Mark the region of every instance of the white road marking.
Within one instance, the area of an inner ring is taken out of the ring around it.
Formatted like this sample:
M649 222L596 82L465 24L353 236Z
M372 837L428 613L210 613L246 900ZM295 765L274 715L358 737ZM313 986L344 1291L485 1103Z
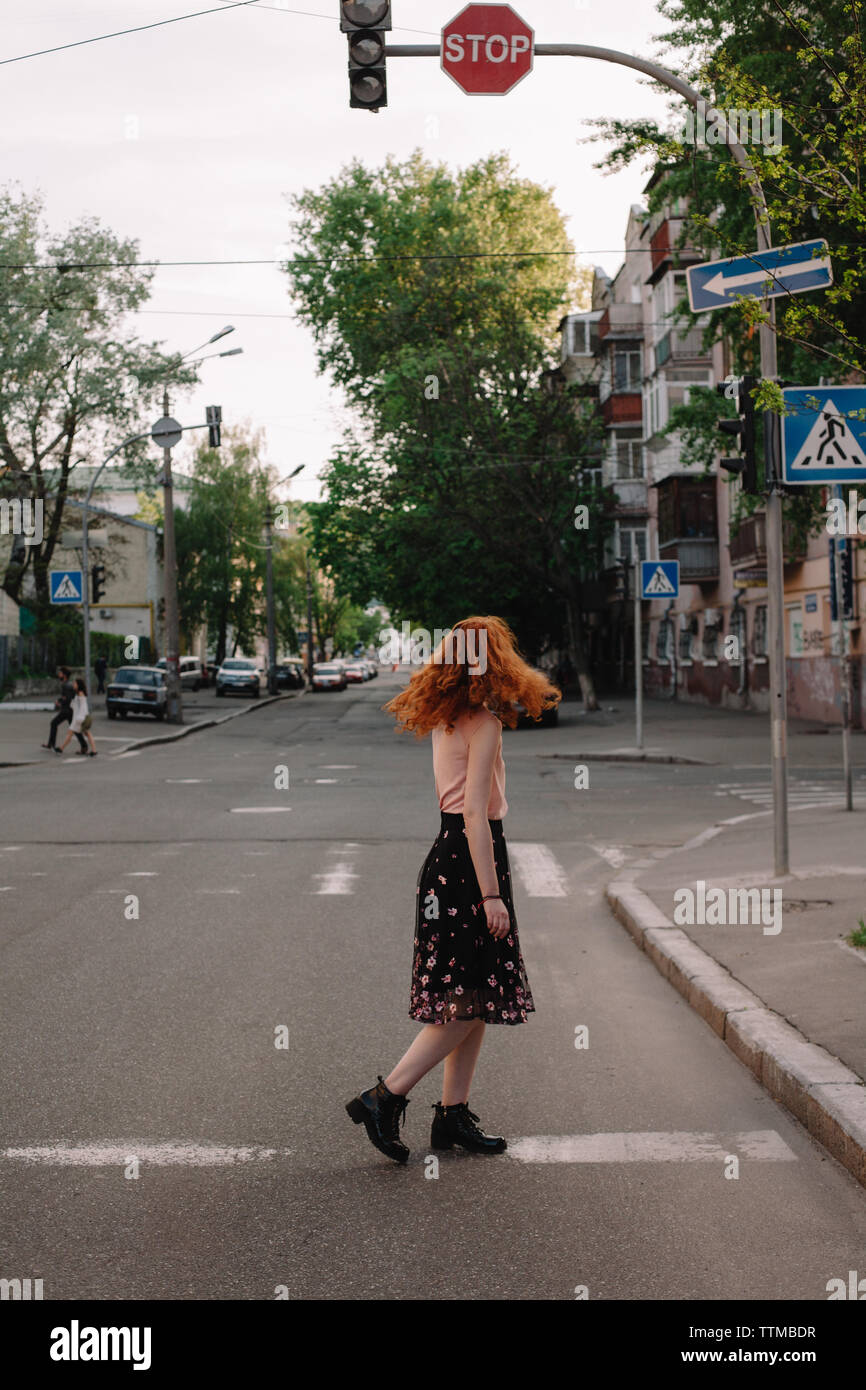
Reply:
M179 779L169 778L164 780L169 784L197 784L210 783L214 779L187 778Z
M225 889L201 889L197 891L201 894L206 895L239 894L240 890L236 888L227 888Z
M159 876L158 871L130 871L123 876L138 877L152 877Z
M231 813L267 814L270 813L279 813L291 811L291 807L260 806L258 807L242 807L230 808Z
M118 1143L98 1143L78 1145L57 1144L0 1150L0 1159L35 1164L96 1167L128 1164L131 1158L157 1166L179 1165L200 1166L226 1166L257 1161L266 1161L291 1154L291 1150L270 1149L256 1146L233 1146L170 1141L159 1143L135 1140Z
M327 779L319 778L314 780L314 784L338 784L338 779Z
M16 852L21 850L22 846L12 845L3 846L3 852Z
M15 891L14 886L0 886L0 892L11 891Z
M62 852L55 856L59 858L88 857L95 857L95 852Z
M528 896L537 897L568 897L567 879L564 872L550 849L545 844L526 842L508 843L508 852Z
M351 895L354 891L353 883L359 877L354 871L352 864L347 861L340 861L325 873L312 875L314 879L321 880L321 885L316 891L316 895Z
M510 1140L507 1153L518 1161L530 1163L710 1162L723 1163L731 1154L757 1161L796 1161L796 1155L774 1130L726 1134L679 1132L607 1133L564 1136L539 1136Z
M133 750L113 755L113 760L121 760L121 759L134 757L140 755L141 750Z
M316 765L323 770L355 770L358 765L331 764L333 765Z

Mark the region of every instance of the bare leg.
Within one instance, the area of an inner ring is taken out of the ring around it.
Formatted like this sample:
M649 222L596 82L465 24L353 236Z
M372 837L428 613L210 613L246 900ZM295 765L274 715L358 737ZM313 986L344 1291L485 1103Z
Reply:
M453 1051L446 1058L444 1068L442 1099L443 1105L450 1106L468 1101L473 1075L484 1038L487 1025L480 1019L475 1022L473 1029Z
M394 1095L405 1095L435 1066L465 1040L467 1036L476 1030L478 1021L458 1020L441 1025L426 1024L392 1071L384 1080L387 1087Z

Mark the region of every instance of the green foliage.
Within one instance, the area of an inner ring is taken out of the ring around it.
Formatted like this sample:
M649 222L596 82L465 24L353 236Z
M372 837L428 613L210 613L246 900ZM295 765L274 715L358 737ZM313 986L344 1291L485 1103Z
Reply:
M779 375L792 384L855 380L866 371L866 68L862 43L862 0L832 0L808 10L775 0L721 0L709 7L701 0L661 0L659 11L669 22L661 60L700 90L711 105L722 110L780 112L781 132L773 119L768 125L768 144L750 143L747 150L764 185L774 246L823 236L829 243L836 283L826 291L777 300ZM596 121L597 134L614 141L614 149L601 160L602 167L620 168L640 157L662 162L666 173L650 192L652 209L681 196L690 204L680 244L701 248L708 258L747 253L755 247L754 213L743 175L725 144L698 146L681 142L686 106L678 104L668 133L648 122ZM735 372L760 374L758 326L766 316L759 301L745 300L712 316L710 337L731 336ZM765 385L756 401L758 408L781 409L778 394ZM682 429L690 415L697 423L703 407L697 397L677 416ZM786 500L786 512L803 511ZM684 304L680 316L693 322Z
M551 371L558 359L556 325L579 293L570 244L549 190L517 177L504 154L490 157L455 174L416 155L371 171L356 161L323 189L294 198L295 234L301 253L287 268L299 315L313 330L320 368L342 386L362 425L336 450L325 475L326 501L309 509L315 554L339 576L340 591L360 605L377 593L394 613L411 612L432 630L471 612L498 612L513 622L530 649L550 638L570 641L567 609L578 625L580 576L594 572L607 526L602 495L593 490L583 468L599 461L599 423L589 405ZM585 499L590 507L590 529L576 531L573 508ZM560 248L559 256L534 255L539 248Z
M122 438L140 431L142 418L154 410L164 385L194 382L196 373L153 343L141 342L127 325L129 315L148 299L153 271L133 265L138 256L137 242L119 237L90 217L57 235L44 226L42 200L9 187L0 191L0 464L7 470L0 485L5 496L29 497L43 501L45 534L41 544L26 547L7 562L2 587L17 602L25 591L25 575L31 570L37 605L43 614L48 608L48 572L62 526L65 499L76 490L75 468L79 460L101 460ZM142 448L128 451L129 460L143 459Z

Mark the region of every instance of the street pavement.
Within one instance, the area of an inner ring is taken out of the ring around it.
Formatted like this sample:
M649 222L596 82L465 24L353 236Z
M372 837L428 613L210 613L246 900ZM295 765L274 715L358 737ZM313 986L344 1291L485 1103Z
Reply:
M765 810L737 793L767 785L767 728L761 717L647 705L647 747L695 762L598 761L592 755L630 746L629 706L621 701L591 717L567 703L557 728L505 731L509 842L523 949L537 1011L521 1028L488 1028L471 1102L488 1131L507 1135L510 1150L498 1159L445 1153L432 1163L428 1132L439 1073L429 1074L412 1093L403 1134L412 1154L404 1169L379 1156L345 1114L344 1102L390 1068L418 1030L407 1015L417 871L439 826L428 741L397 734L380 707L406 675L398 673L349 690L279 701L173 743L4 769L0 881L3 953L0 1201L9 1218L0 1229L0 1275L44 1279L45 1299L307 1299L573 1300L581 1287L594 1299L826 1299L826 1281L863 1267L866 1192L768 1093L639 950L603 900L608 881L640 866L679 884L696 865L678 850L725 817ZM790 742L795 775L833 790L840 781L833 739L796 730ZM749 833L748 851L770 868L771 829L766 815ZM576 790L574 767L586 754L590 786ZM822 849L807 829L794 848Z

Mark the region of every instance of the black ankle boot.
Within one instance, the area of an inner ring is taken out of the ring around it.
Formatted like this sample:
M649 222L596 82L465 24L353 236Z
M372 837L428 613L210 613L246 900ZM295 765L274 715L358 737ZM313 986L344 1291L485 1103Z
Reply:
M502 1137L492 1137L485 1134L478 1126L477 1122L479 1117L469 1110L466 1102L446 1107L436 1102L431 1132L431 1147L441 1149L450 1149L456 1144L473 1152L497 1154L507 1150L507 1141Z
M406 1163L410 1149L398 1138L398 1124L405 1121L406 1106L410 1103L406 1097L391 1093L380 1075L376 1086L362 1093L346 1105L347 1112L356 1124L364 1123L371 1143L385 1155L400 1163Z

